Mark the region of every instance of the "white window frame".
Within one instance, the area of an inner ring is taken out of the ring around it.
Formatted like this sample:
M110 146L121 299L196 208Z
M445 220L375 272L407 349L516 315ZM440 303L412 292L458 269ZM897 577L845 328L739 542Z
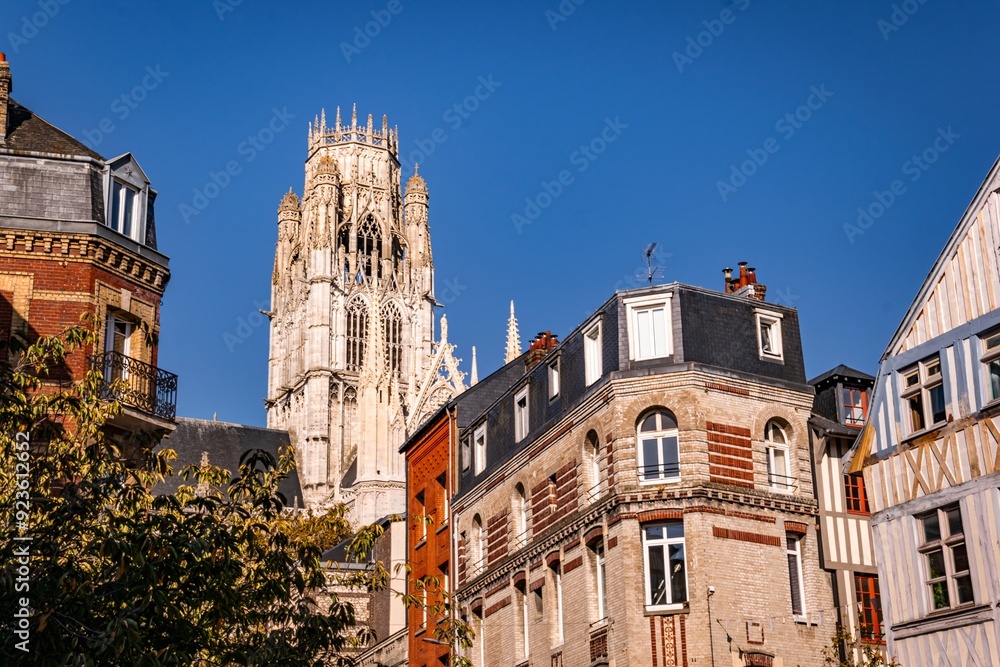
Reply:
M660 485L680 482L681 476L679 454L679 427L665 429L659 426L655 431L639 431L646 419L653 415L666 414L663 410L656 410L645 415L636 426L636 443L638 466L637 473L641 485ZM658 470L655 477L646 477L645 469L646 465L643 440L655 439L657 443L657 450L658 456L662 456L663 439L674 438L677 450L678 468L676 475L666 476L666 472L662 470L663 461L657 460Z
M660 610L682 610L690 597L690 589L688 576L686 542L683 533L683 521L671 521L645 524L640 525L642 548L644 576L644 595L646 609L651 611ZM675 602L671 599L669 557L669 546L680 544L684 557L685 593L685 600ZM663 547L665 598L669 601L664 604L653 604L651 585L649 547ZM648 539L646 532L648 528L653 528L658 526L663 528L664 538ZM680 525L682 529L682 537L667 538L667 525Z
M783 314L777 312L764 310L755 308L755 326L760 358L768 360L783 361L783 347L782 324ZM765 327L769 330L772 350L764 351L764 342L763 331Z
M474 473L478 475L485 469L487 462L487 433L485 424L480 424L474 431L473 439L474 459Z
M946 423L948 410L947 398L944 391L943 365L940 354L935 354L899 371L900 393L902 419L907 435L912 435L936 428ZM941 420L933 422L932 392L940 389L944 415ZM913 422L913 414L908 403L913 399L919 399L923 423L919 429Z
M801 609L796 615L794 608L795 604L792 595L792 578L793 574L789 567L789 589L790 599L793 615L796 620L803 621L807 618L807 611L806 592L804 583L802 553L802 542L804 536L794 533L786 533L786 558L794 556L796 560L796 571L793 575L797 577L797 582L800 600L799 601ZM792 542L793 546L789 546L789 542Z
M589 387L600 379L603 374L603 340L602 321L598 320L584 330L584 354L585 376L585 385Z
M560 383L560 360L557 356L555 360L548 364L548 396L550 401L553 400L559 396L561 390Z
M460 441L460 446L461 468L463 472L468 471L472 466L472 437L468 435Z
M989 404L1000 401L1000 384L995 388L991 380L990 366L994 363L1000 365L1000 330L995 330L980 335L981 353L980 360L982 364L985 389L984 390L985 404Z
M791 475L790 450L787 431L774 420L769 420L765 425L765 444L768 488L773 491L781 493L790 493L795 489L794 479ZM784 470L778 470L776 459L777 452L782 452L784 461ZM783 442L779 442L774 436L774 428L780 433Z
M526 545L528 541L528 508L527 493L523 484L514 486L512 505L512 509L514 516L514 536L515 549L518 549Z
M527 437L530 427L530 405L528 392L530 387L526 386L514 394L514 420L515 442L519 442Z
M671 306L672 300L672 293L629 298L624 300L627 314L627 324L629 347L629 361L637 361L668 357L673 355ZM655 334L656 326L655 313L662 310L663 344L663 349L659 351L655 350L647 350L643 354L644 329L640 323L640 316L644 313L650 313L650 323L654 339L653 345L655 349Z
M523 652L523 660L528 660L530 657L530 608L529 610L530 603L528 587L527 581L525 581L523 592L519 591L521 595L522 609Z

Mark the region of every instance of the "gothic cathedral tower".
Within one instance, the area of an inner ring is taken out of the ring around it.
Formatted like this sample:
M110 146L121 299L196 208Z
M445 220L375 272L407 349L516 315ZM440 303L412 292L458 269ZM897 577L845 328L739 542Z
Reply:
M350 125L342 125L339 108L334 126L327 128L325 114L310 125L302 200L289 190L278 209L278 238L272 284L270 356L267 406L269 427L288 431L294 446L306 507L323 507L340 501L349 504L354 523L370 523L388 514L405 512L405 462L398 451L409 431L465 387L447 336L447 322L442 316L440 341L434 341L434 281L428 217L428 193L424 178L414 172L402 197L397 133L383 116L381 131L374 129L370 114L366 126L360 126L353 111Z

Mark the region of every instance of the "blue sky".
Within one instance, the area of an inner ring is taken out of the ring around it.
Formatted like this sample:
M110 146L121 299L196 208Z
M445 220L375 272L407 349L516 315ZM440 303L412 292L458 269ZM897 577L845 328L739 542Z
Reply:
M393 1L266 3L259 0L191 0L169 3L6 0L0 8L0 47L11 61L16 99L62 129L91 142L105 157L132 151L156 187L159 248L171 258L172 277L162 308L160 366L180 375L179 414L263 425L269 331L255 314L269 302L278 202L290 186L301 194L308 118L339 105L398 124L405 165L418 158L428 187L439 300L446 302L452 340L467 365L476 344L482 377L502 363L508 300L515 299L523 340L539 330L567 333L616 289L637 286L643 246L658 241L663 279L721 289L721 268L748 260L774 300L799 308L809 376L842 362L873 373L882 351L943 244L998 154L996 35L1000 8L986 0L886 2L604 2L597 0L477 3ZM231 161L238 167L228 181L219 175Z

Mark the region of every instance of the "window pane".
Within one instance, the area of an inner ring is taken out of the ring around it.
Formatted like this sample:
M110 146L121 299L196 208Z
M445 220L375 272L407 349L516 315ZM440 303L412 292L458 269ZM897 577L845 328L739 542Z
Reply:
M949 536L951 536L963 534L963 529L960 509L956 507L946 511L949 529Z
M940 374L941 372L940 361L935 361L928 364L927 369L927 376L932 377Z
M658 413L653 413L644 419L641 425L639 430L642 432L649 432L657 430L656 418Z
M927 554L930 578L933 579L946 576L945 562L943 553L940 549Z
M656 545L647 547L647 551L649 562L649 571L650 601L652 605L666 604L666 584L663 546Z
M964 572L969 570L969 564L967 550L965 544L960 544L952 547L952 553L954 569L956 573Z
M687 601L685 564L684 559L684 544L678 544L669 546L670 576L671 584L671 603L678 603Z
M671 523L666 525L667 537L669 539L682 539L684 535L683 523L677 522L679 523Z
M942 581L931 585L932 594L932 598L934 609L946 608L950 606L950 600L946 583Z
M956 577L956 585L958 597L958 603L961 604L973 602L974 598L970 576Z
M946 419L944 392L943 385L937 385L929 390L932 423L937 423L942 422Z
M649 526L645 528L645 536L647 540L663 539L663 526Z
M994 334L986 339L986 349L991 350L999 346L1000 346L1000 334Z
M639 358L647 358L653 356L653 338L652 334L651 311L647 310L636 311L636 327L638 336Z
M679 456L677 438L676 436L668 436L661 439L663 468L662 466L662 477L670 477L679 475Z
M904 383L904 387L909 388L915 386L919 383L919 374L915 371L905 376Z
M666 324L665 311L662 307L652 310L653 347L655 356L665 356L667 352L666 339Z
M773 350L771 337L772 333L770 324L762 322L761 321L760 328L761 348L764 353L771 353Z
M658 459L658 443L657 439L647 439L642 441L643 465L640 474L642 479L655 479L660 477L660 463Z
M988 366L990 389L990 399L993 400L1000 398L1000 359L997 359L990 362Z
M803 610L802 601L802 593L800 585L798 557L797 553L789 552L787 556L788 558L788 564L792 610L793 614L798 615L802 614ZM789 538L790 548L795 548L791 545L795 544L795 539Z
M788 484L787 469L787 454L785 450L776 448L774 450L774 463L775 485L784 486Z
M924 535L924 542L927 543L939 540L941 535L938 515L935 513L927 516L922 520Z
M124 197L124 205L121 233L129 237L132 237L132 225L134 213L134 207L135 193L131 188L123 187Z
M918 394L908 399L908 404L911 415L911 427L913 432L923 430L925 426L924 421L922 396L918 393Z

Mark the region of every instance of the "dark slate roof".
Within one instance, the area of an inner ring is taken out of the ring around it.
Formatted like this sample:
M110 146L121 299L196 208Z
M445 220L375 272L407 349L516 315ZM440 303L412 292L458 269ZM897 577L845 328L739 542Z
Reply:
M70 135L55 127L10 98L8 106L8 133L2 147L18 151L29 151L74 156L83 156L104 161L103 157Z
M289 434L284 431L220 422L178 417L175 431L162 443L162 447L177 451L177 459L171 464L175 474L154 487L154 493L168 494L174 492L180 484L188 483L179 474L180 470L187 465L197 465L201 463L203 453L207 453L209 463L224 468L235 474L242 454L250 449L262 449L277 457L279 448L290 445ZM297 471L293 470L288 477L279 483L279 491L284 495L289 506L293 506L298 498L298 505L302 507L302 493Z
M322 553L321 562L331 562L340 563L342 566L350 564L357 564L353 560L348 558L348 548L355 536L352 536L345 539L340 543ZM391 518L387 516L373 522L382 527L385 534L388 534L391 523ZM368 565L363 562L359 564L362 568Z
M860 434L862 429L847 426L814 413L810 416L809 421L810 425L825 432L826 434L855 439Z
M815 386L829 379L837 376L864 381L870 383L874 383L875 377L866 373L856 370L841 364L834 368L809 381L808 384Z

